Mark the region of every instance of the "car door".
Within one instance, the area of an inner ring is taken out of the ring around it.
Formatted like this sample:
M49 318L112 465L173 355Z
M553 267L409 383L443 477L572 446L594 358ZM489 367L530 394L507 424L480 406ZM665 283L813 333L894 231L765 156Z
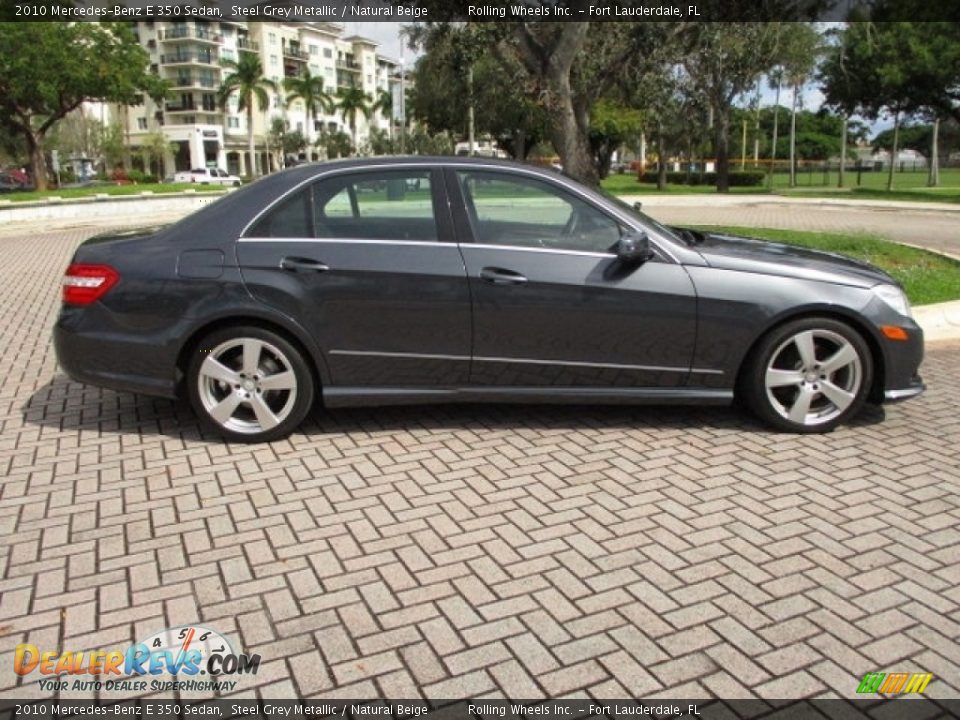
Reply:
M451 221L439 171L421 165L342 171L326 175L287 196L258 219L237 243L238 261L252 295L290 315L307 327L324 353L333 384L339 387L410 387L460 385L468 381L470 345L470 298L462 257L452 237Z
M624 229L614 215L572 188L523 170L448 168L446 180L458 212L457 226L469 241L461 243L473 300L473 357L471 385L482 386L670 387L685 384L689 372L696 334L696 300L694 288L686 270L660 251L654 259L635 265L620 264L613 251Z

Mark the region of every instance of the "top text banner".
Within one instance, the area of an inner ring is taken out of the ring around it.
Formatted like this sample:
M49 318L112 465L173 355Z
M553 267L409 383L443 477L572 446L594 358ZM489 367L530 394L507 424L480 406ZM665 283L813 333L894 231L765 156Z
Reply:
M602 0L597 2L533 0L483 3L457 0L356 0L350 3L330 0L147 0L16 0L14 10L15 18L27 20L163 20L346 22L431 22L454 21L509 22L565 21L618 22L689 21L712 22L783 21L868 19L873 16L888 20L913 19L942 20L935 8L953 5L934 3L925 6L927 17L918 17L914 0L662 0Z

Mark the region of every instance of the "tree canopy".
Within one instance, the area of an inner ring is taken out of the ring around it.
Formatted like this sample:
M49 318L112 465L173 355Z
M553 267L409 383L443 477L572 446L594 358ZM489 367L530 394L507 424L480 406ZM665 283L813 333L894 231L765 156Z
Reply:
M163 97L167 88L166 83L148 72L149 57L127 25L120 23L19 22L0 24L0 122L24 138L31 158L31 168L38 190L47 187L47 171L43 142L50 129L66 115L86 102L97 101L137 104L144 96Z

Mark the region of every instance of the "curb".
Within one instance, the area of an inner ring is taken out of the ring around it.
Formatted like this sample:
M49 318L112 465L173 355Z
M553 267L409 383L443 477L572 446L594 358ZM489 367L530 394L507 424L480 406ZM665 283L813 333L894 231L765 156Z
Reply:
M923 330L925 342L936 342L960 340L960 300L919 306L913 308L914 319Z

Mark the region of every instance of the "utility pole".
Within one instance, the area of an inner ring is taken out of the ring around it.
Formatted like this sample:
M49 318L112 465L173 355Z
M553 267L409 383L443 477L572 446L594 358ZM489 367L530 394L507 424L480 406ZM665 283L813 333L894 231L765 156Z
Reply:
M774 120L772 138L770 173L770 186L773 187L774 179L776 155L776 149L778 138L778 127L779 105L780 96L782 81L782 69L777 69L777 81L774 114Z
M473 81L473 68L472 63L468 69L467 75L468 111L468 156L473 157L475 153L475 123L474 104Z

